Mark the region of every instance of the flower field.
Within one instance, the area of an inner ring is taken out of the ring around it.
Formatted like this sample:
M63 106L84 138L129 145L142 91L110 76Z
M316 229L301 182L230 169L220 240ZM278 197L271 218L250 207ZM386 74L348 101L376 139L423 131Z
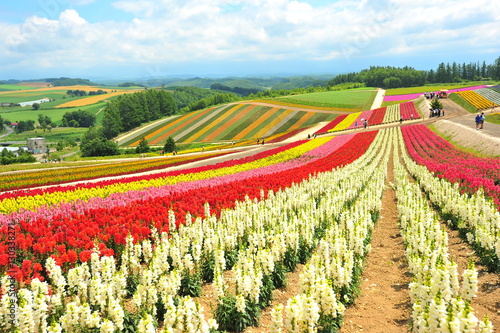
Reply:
M13 191L1 195L0 246L1 297L0 302L0 332L240 332L259 323L260 314L269 307L271 315L269 332L336 332L342 325L343 316L355 300L366 258L371 249L370 240L379 216L389 167L394 167L399 224L413 281L408 288L411 300L411 332L493 332L491 320L476 317L472 301L478 292L478 275L473 262L461 273L449 255L446 232L438 221L440 217L457 229L493 271L500 272L500 207L493 184L499 177L499 160L475 158L458 150L422 125L408 126L299 141L247 157L200 167L75 185ZM405 103L388 115L386 107L357 115L380 121L412 115L414 103ZM284 288L290 283L285 277L303 265L296 291L283 303L272 305L274 290ZM213 285L216 304L213 309L200 307L202 285ZM144 166L142 161L123 165L120 171L125 173ZM173 164L190 162L180 157L169 159ZM109 175L112 168L94 171ZM335 124L347 123L348 115Z
M499 106L496 104L489 100L485 97L474 91L459 91L461 92L457 92L457 93L473 106L477 109L480 110L489 108L493 106Z
M107 94L97 95L92 96L83 98L76 99L56 106L57 108L74 107L84 106L94 104L103 100L107 99L127 93L133 93L137 91L129 90L131 91L120 91L108 92Z
M348 115L341 115L315 133L320 133L341 131L350 129L361 128L363 127L363 122L366 118L368 122L368 126L390 123L398 121L402 118L404 120L419 119L420 115L415 106L414 102L411 101L397 104L386 107L360 112L352 113Z
M234 105L225 105L196 112L192 112L182 116L170 118L151 127L138 132L133 136L120 141L120 146L136 146L142 137L145 137L150 145L163 145L167 139L170 135L176 142L182 143L203 142L242 141L265 137L270 137L282 133L308 127L321 122L333 120L337 115L329 113L296 110L253 104L236 104Z

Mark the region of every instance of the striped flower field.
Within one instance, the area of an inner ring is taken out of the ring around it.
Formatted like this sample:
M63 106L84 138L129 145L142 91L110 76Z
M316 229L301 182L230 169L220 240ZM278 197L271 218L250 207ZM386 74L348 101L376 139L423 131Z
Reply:
M339 115L334 113L291 110L279 107L266 106L255 104L236 104L232 105L225 105L170 118L151 127L138 132L133 136L120 141L120 146L136 146L144 136L150 145L163 145L170 135L178 143L207 142L241 141L273 136L277 134L291 131L301 128L305 128L321 122L330 121Z
M478 272L473 262L461 271L449 254L448 239L442 219L457 228L482 261L488 262L492 273L500 274L500 217L497 193L490 183L497 178L499 160L474 158L442 140L421 124L298 141L242 158L203 166L118 179L37 189L28 189L1 193L0 242L0 332L111 332L211 332L242 332L250 326L258 327L262 312L271 313L267 332L337 332L343 325L343 318L355 302L366 261L371 250L370 242L381 212L383 191L396 191L398 219L408 264L407 274L414 279L405 289L411 300L407 332L493 332L493 320L477 315L474 300L479 292ZM280 128L293 119L308 123L300 111L284 110L273 117L261 118L271 109L252 105L236 105L210 109L176 119L187 124L179 135L204 137L223 124L228 127L220 132L229 135L234 124L225 125L231 113L247 110L240 119L254 117L251 123L260 122L247 132L259 134L265 123L271 128ZM382 121L409 115L415 106L410 103L390 112L385 108L343 117L335 126L347 127L360 117ZM213 291L213 308L203 308L202 288L209 285ZM297 284L280 304L273 304L273 291L284 290L293 283ZM194 131L205 115L220 122L201 133ZM465 163L455 164L456 158L469 161L484 172L471 177ZM302 271L295 282L285 278L299 267ZM387 176L393 172L394 183L388 183ZM136 166L123 167L123 173ZM33 176L31 186L38 186ZM176 163L188 163L180 158Z

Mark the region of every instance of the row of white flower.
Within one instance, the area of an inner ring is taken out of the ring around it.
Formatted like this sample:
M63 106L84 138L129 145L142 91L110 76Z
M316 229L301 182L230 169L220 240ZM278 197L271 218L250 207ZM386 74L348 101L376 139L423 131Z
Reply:
M288 332L316 332L320 329L325 329L324 325L331 325L335 321L339 324L345 309L344 303L351 302L350 296L342 292L353 286L355 271L359 271L363 264L366 254L370 251L370 247L367 243L373 229L374 223L372 214L380 211L382 193L387 173L388 153L386 142L389 140L387 131L381 131L378 142L378 158L364 168L371 169L371 176L356 201L342 212L339 222L330 225L311 258L305 266L303 272L300 276L300 292L288 301L286 306L279 304L272 309L272 319L271 332L275 333ZM361 183L366 176L362 169L358 169L356 180ZM325 201L325 205L329 205L331 201Z
M428 195L431 202L439 208L443 214L451 215L458 220L457 227L463 230L467 230L467 238L469 243L480 248L498 264L500 260L500 213L495 204L491 199L487 199L481 190L472 195L467 194L460 191L457 184L453 184L444 179L436 177L424 166L419 165L410 159L412 158L406 153L402 155L405 164L412 176L418 180L421 187Z
M345 203L355 198L374 171L367 166L376 162L377 149L373 148L362 157L347 167L315 177L306 182L278 193L270 193L269 198L258 202L248 200L238 204L234 210L224 211L219 219L213 216L195 221L188 217L186 224L170 235L154 234L152 242L148 241L136 244L129 237L118 269L115 259L111 257L98 257L97 253L93 254L90 261L73 268L65 275L51 258L45 263L50 275L49 282L32 281L30 288L19 290L19 301L7 296L8 277L2 279L3 296L0 306L0 328L6 331L16 327L23 332L81 332L98 327L101 332L113 332L124 329L127 278L137 277L139 283L132 298L132 304L136 312L144 314L139 324L140 331L153 332L156 324L156 304L160 301L166 310L163 332L207 332L218 325L212 320L207 322L203 319L202 311L191 298L185 297L176 307L172 299L177 296L183 278L187 272L199 271L202 261L213 256L215 260L215 282L220 297L224 295L225 290L221 272L226 269L224 253L241 249L236 270L241 269L240 278L235 282L242 296L258 295L255 275L247 275L251 267L257 267L267 274L272 270L274 258L282 259L287 249L298 250L299 240L312 242L314 231L324 219L337 219ZM18 303L17 322L13 325L8 319L11 301ZM322 209L316 209L317 203L326 199L331 194L327 204L322 204ZM170 225L175 225L174 213L170 213ZM256 263L245 265L246 261L256 259ZM375 142L372 147L381 146ZM183 313L181 317L174 314Z
M476 296L477 288L477 273L472 262L462 275L462 285L460 286L457 265L450 259L448 251L448 238L446 230L441 229L440 223L435 213L424 196L418 184L410 181L408 172L399 160L401 149L405 166L414 170L417 169L412 161L407 158L401 132L398 128L394 153L394 167L395 183L401 232L406 245L406 254L410 271L413 275L413 281L410 285L410 297L413 304L412 317L413 332L494 332L491 323L486 319L478 325L478 321L470 304L471 299ZM436 182L430 177L425 177L424 182L428 181L439 187L440 182Z
M395 104L388 106L385 113L383 123L388 123L395 122L400 120L400 104Z

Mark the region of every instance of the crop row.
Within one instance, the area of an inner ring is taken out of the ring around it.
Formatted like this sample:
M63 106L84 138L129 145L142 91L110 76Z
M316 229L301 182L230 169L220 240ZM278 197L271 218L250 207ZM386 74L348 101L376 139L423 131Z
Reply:
M361 184L352 177L360 168L359 164L352 165L348 176L338 171L309 181L311 185L291 186L308 178L311 173L327 171L363 155L375 135L364 132L339 145L330 141L313 153L323 157L304 164L292 162L283 171L230 182L223 187L215 185L180 195L177 199L163 198L168 207L154 200L149 207L144 207L150 200L138 202L138 205L128 205L134 210L144 208L146 222L139 217L127 217L135 226L127 231L124 223L119 223L120 230L104 230L95 235L110 236L119 247L112 251L90 240L90 249L79 252L79 258L74 257L75 251L63 248L75 235L66 227L73 226L76 218L51 219L49 227L56 237L63 237L61 246L57 246L58 253L43 261L46 267L42 267L34 260L24 259L16 274L16 278L30 286L19 291L19 322L21 331L30 332L50 326L52 330L63 329L67 331L99 328L103 331L110 332L132 325L145 332L145 327L152 327L159 317L166 329L171 325L178 330L204 332L216 324L204 321L189 296L196 292L203 272L208 280L217 268L224 269L237 263L240 268L246 261L243 255L255 250L265 239L261 237L263 228L274 231L269 236L269 243L284 244L289 255L300 256L294 250L302 238L294 230L310 234L313 230L310 210L322 202L325 192L336 196L350 191L333 191L331 182L325 181L329 177L337 180L337 184L349 183L354 187ZM116 209L108 212L86 209L85 214L101 221L113 219L124 222ZM335 216L331 210L336 199L320 205L329 212L317 213L320 222ZM36 221L19 224L18 234L26 235L25 227L36 225ZM244 281L239 290L255 295ZM80 227L80 233L88 233L95 225ZM188 199L182 206L171 206L181 198ZM9 304L9 296L3 295L2 309ZM185 214L182 221L175 219L180 210ZM9 320L2 320L3 329L9 329ZM269 255L280 252L277 246L273 251L261 252ZM121 242L115 236L131 235ZM72 258L76 261L64 263L64 256ZM15 242L22 249L25 245L21 239ZM272 192L291 187L287 193ZM128 308L124 303L126 298L132 301ZM155 210L150 208L155 206L161 215L155 216ZM50 243L50 239L44 238L39 243ZM200 198L199 203L192 199L197 194ZM4 278L2 283L5 288L8 282ZM296 226L292 229L286 222L292 223ZM372 155L366 154L365 161L370 159ZM262 222L273 223L259 227ZM3 319L7 319L5 312L1 311ZM33 234L39 233L47 230L43 228ZM169 224L165 229L160 224ZM270 261L261 261L261 266ZM136 317L129 313L133 309ZM116 254L116 260L109 254ZM206 266L211 262L218 264ZM176 316L183 312L185 316Z
M475 91L461 91L456 93L458 94L477 109L480 110L489 108L493 106L499 106L497 105L486 98L479 94Z
M82 98L81 98L64 103L57 106L57 108L72 107L76 107L89 105L94 104L103 100L109 99L113 97L128 93L133 93L137 91L117 91L115 92L109 92L106 94L96 95L88 97Z
M498 92L492 89L487 88L483 88L483 89L476 90L476 92L487 99L493 103L497 105L500 105L500 92Z
M473 246L483 262L487 266L493 271L500 272L500 215L498 201L498 186L488 186L494 182L490 177L497 179L499 159L475 159L471 156L470 160L460 159L460 152L456 153L451 149L440 148L437 144L433 146L425 144L424 149L428 148L427 152L431 156L435 156L436 160L421 158L411 143L415 141L415 136L404 135L405 143L408 150L408 159L413 158L416 162L406 162L407 167L412 175L418 180L421 187L428 195L430 200L436 207L444 219L460 231L461 236ZM411 126L421 133L421 138L426 135L426 131L422 131L420 126ZM437 169L448 170L442 173L433 171ZM409 129L403 128L403 134ZM434 140L429 143L439 143Z
M412 305L412 324L413 332L438 332L448 328L450 332L493 332L493 328L487 317L478 325L478 321L471 306L471 301L476 295L478 288L478 273L474 267L474 263L470 262L468 268L463 271L460 284L459 274L456 263L451 260L448 251L448 241L446 230L442 229L437 216L428 204L427 198L422 195L422 191L417 183L410 181L408 172L400 161L398 149L394 149L396 195L398 200L398 210L402 235L406 245L406 254L410 271L413 276L413 281L409 286ZM416 165L409 157L403 147L403 161L410 170L414 170ZM404 146L403 138L399 129L397 142L400 146Z
M416 125L403 128L403 133L409 154L418 163L425 166L438 177L444 178L453 183L456 183L459 189L464 193L473 194L480 190L493 200L496 205L500 210L500 190L499 186L500 176L500 159L496 158L482 158L457 149L447 141L438 136L424 125Z
M169 222L168 210L173 208L177 224L183 223L186 213L190 212L194 216L203 216L204 210L203 205L208 202L217 214L222 208L232 207L235 199L243 200L247 195L251 198L259 198L261 190L268 191L290 186L294 182L300 181L312 173L326 170L349 163L363 154L373 138L373 134L353 136L349 141L339 140L323 141L319 139L313 140L324 144L304 155L302 159L285 160L281 163L267 166L260 161L244 172L234 173L221 177L171 186L153 187L138 191L131 191L116 194L108 198L96 198L86 202L78 201L65 203L41 209L35 212L26 211L3 215L4 223L0 229L2 242L0 249L0 259L2 264L6 264L8 225L16 222L16 233L19 259L29 259L35 261L43 261L47 256L58 253L57 258L60 263L73 261L82 256L81 252L94 247L94 241L100 242L103 249L119 250L129 233L139 240L150 236L150 226L154 226L161 232L169 230ZM59 198L65 202L64 197L68 193L60 193ZM343 155L331 157L336 152ZM216 170L212 170L211 174L216 174Z
M10 191L18 189L30 188L38 186L44 186L92 179L113 176L124 175L132 173L142 172L156 170L215 157L227 154L225 153L214 153L209 155L199 156L181 156L169 158L165 158L151 159L127 162L113 163L107 163L100 165L77 167L50 169L42 171L18 173L5 173L0 175L0 191Z
M399 104L395 104L390 106L351 114L346 116L345 115L339 116L334 120L316 132L317 134L322 133L339 131L364 127L364 123L366 119L368 126L377 125L399 121L402 119L404 120L419 119L420 115L416 108L414 103L412 101Z
M308 142L298 141L285 146L269 150L249 157L217 163L213 165L203 166L186 170L181 170L116 179L104 180L92 183L80 183L68 186L56 186L45 189L37 189L26 191L17 191L0 195L2 205L0 209L4 214L23 210L32 210L42 206L50 206L63 202L86 201L92 198L105 198L115 194L141 190L150 187L157 187L191 181L206 179L213 177L221 176L252 169L259 166L271 165L297 157L301 154L322 144L326 141L322 139Z

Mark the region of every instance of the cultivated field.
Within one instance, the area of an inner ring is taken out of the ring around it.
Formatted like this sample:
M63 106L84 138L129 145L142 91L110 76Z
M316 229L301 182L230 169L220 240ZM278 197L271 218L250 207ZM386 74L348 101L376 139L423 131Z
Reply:
M0 191L0 270L3 295L0 304L0 331L116 332L387 332L493 332L500 324L500 186L500 160L459 149L426 127L435 119L405 123L394 122L376 127L278 144L257 144L220 151L121 161L103 165L24 173L0 174L5 185ZM253 131L265 125L275 128L293 118L291 110L252 104L234 104L204 110L168 120L186 123L179 136L212 136L223 124L235 122L220 132L229 135L244 118L252 118L251 124L259 123L259 117L273 110ZM401 104L384 113L372 110L379 117L396 117L410 110L412 104ZM448 121L467 112L457 106L449 107ZM330 113L292 110L302 117ZM9 317L11 306L15 309L13 318Z

